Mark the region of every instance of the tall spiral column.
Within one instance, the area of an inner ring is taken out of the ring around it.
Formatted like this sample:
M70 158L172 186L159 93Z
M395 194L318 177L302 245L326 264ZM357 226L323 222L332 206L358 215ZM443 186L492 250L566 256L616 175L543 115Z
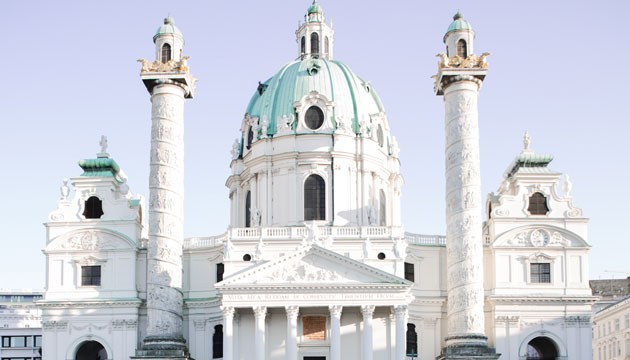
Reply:
M447 54L439 54L438 73L435 77L435 90L437 95L443 95L445 107L445 175L447 280L447 338L439 359L495 359L499 356L494 349L489 347L485 333L484 311L482 212L480 169L478 114L477 103L480 89L487 72L486 52L480 58L472 54L474 34L470 25L461 14L457 13L445 36L444 41L447 47Z
M165 19L154 38L157 60L151 63L143 59L139 60L142 64L141 78L151 96L151 133L149 199L149 236L147 248L147 327L142 349L137 351L135 358L150 359L189 359L183 331L182 254L183 250L184 194L184 101L193 96L195 80L189 72L187 64L187 57L182 57L183 37L170 17Z

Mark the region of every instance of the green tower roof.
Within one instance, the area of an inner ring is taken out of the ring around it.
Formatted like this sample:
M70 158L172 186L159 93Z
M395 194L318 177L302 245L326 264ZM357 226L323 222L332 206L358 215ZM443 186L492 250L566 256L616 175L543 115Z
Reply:
M458 11L453 17L453 21L449 26L446 33L447 34L453 31L464 30L466 30L473 31L472 27L469 22L465 20L462 13Z

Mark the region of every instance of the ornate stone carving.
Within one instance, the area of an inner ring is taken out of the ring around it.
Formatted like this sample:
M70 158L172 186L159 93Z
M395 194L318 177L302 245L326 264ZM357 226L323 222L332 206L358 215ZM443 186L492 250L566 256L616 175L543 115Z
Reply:
M439 58L438 64L438 68L442 69L451 68L474 68L487 69L488 66L487 57L491 54L487 52L483 52L481 56L477 56L473 54L468 55L468 57L464 58L457 55L453 56L449 58L446 54L440 53L435 56Z
M360 308L364 319L369 318L371 318L375 309L375 306L373 305L362 305Z
M329 308L329 310L331 317L340 318L342 313L343 307L342 305L330 305Z
M73 235L64 240L56 240L53 249L74 250L89 250L91 251L105 249L116 249L125 247L125 243L124 240L118 238L113 235L93 230L81 232Z
M313 265L303 262L295 262L297 263L290 264L271 273L263 276L259 279L254 281L253 283L280 283L307 282L330 283L335 282L341 279L341 276L334 271L317 267Z
M183 56L180 61L170 60L166 62L162 62L158 60L151 62L143 58L136 60L141 63L141 73L154 72L174 72L187 73L189 72L189 68L187 64L187 60L189 59L189 56Z
M286 314L287 312L287 317L295 319L299 314L299 306L293 305L291 306L285 306Z

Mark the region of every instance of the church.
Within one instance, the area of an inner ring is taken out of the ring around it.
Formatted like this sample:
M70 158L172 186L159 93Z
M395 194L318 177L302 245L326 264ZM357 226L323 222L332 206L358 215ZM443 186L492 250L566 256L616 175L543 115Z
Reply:
M151 98L151 113L149 194L145 197L131 191L121 165L109 155L105 136L95 157L78 161L82 172L63 183L59 202L46 221L46 288L41 302L44 359L183 359L327 360L477 359L591 359L591 308L596 299L589 289L587 220L572 199L570 179L549 167L553 157L533 150L529 133L524 136L522 149L508 165L497 191L481 196L479 158L478 96L488 71L488 53L475 54L473 28L459 11L444 34L445 52L438 56L433 92L445 101L444 132L446 149L434 149L445 158L446 237L406 233L401 222L401 192L404 182L400 170L399 147L376 89L334 56L334 31L315 0L296 30L296 54L286 54L289 61L256 88L241 119L235 119L234 126L242 134L232 145L228 187L230 223L224 233L208 237L183 238L184 167L184 102L195 97L195 79L184 50L184 35L168 16L153 37L155 52L152 60L140 59L140 77Z

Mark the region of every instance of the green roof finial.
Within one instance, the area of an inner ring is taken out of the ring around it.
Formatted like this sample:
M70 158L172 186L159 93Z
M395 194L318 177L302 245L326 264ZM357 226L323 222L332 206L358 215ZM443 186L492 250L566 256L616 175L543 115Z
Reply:
M462 13L461 13L459 9L458 9L457 13L453 16L453 20L457 20L465 18L464 17Z

